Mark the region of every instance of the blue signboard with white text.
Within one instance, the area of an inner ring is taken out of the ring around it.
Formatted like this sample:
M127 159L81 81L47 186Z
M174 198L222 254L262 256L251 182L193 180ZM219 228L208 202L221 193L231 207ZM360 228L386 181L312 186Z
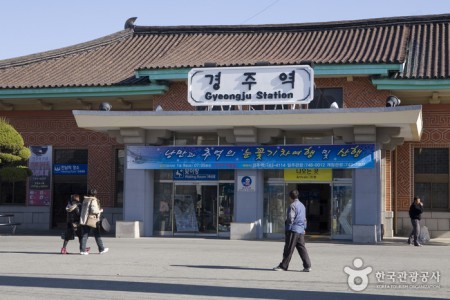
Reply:
M53 174L60 175L85 175L87 174L88 166L87 164L54 164L53 167Z
M218 170L216 169L175 169L177 170L173 170L173 179L176 180L197 180L210 181L210 180L214 181L218 180Z
M275 169L308 168L320 169L325 168L331 169L374 168L375 144L353 144L349 145L320 145L250 146L127 146L127 169Z

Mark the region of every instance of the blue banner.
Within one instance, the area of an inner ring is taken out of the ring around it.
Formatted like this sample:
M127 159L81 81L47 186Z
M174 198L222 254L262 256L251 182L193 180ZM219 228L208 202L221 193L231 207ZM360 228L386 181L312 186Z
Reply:
M325 168L335 169L366 168L374 168L375 144L353 144L349 145L298 145L276 146L127 146L127 169L275 169L308 168L320 169Z

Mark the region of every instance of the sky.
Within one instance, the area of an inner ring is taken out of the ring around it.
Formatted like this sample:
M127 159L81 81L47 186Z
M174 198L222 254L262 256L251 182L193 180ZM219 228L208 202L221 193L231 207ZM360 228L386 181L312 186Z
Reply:
M137 17L135 25L144 26L211 25L239 25L301 23L322 22L376 18L450 13L450 0L281 0L131 0L79 0L75 1L53 0L23 0L19 1L1 1L0 6L0 60L52 50L85 42L123 30L125 22L128 18Z

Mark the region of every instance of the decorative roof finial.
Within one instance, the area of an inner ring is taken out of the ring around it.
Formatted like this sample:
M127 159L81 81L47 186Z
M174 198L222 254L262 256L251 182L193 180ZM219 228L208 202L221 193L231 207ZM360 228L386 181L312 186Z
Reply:
M130 18L125 22L124 29L134 29L135 26L134 23L136 21L137 17L133 17L131 18Z

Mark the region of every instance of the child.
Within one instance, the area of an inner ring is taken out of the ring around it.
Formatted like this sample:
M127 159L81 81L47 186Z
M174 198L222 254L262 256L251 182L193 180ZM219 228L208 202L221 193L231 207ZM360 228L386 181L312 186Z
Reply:
M75 233L78 238L81 246L81 229L79 224L80 218L81 207L80 196L76 194L70 196L71 197L66 207L67 215L67 227L64 239L63 246L61 249L61 254L68 254L66 247L69 241L70 240L74 239Z

